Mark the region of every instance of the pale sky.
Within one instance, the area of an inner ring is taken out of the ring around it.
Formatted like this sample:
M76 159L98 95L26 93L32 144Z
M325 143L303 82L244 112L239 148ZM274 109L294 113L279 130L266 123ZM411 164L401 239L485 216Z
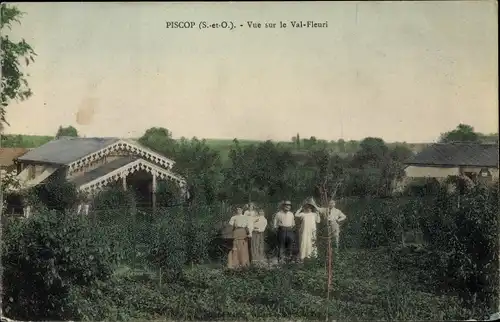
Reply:
M26 13L20 25L13 26L12 37L24 37L34 48L38 55L35 62L26 69L34 95L27 101L9 105L7 117L11 125L6 133L54 135L59 125L74 125L82 135L138 137L151 126L167 127L177 137L261 139L288 140L298 132L303 137L315 136L326 140L359 139L369 136L380 137L387 141L428 142L436 140L440 133L451 129L460 123L468 123L481 132L498 132L498 23L496 1L377 2L175 3L58 3L19 4L19 8ZM165 21L234 22L236 30L165 29ZM287 29L248 29L246 21L287 23ZM291 28L292 20L328 22L328 29Z

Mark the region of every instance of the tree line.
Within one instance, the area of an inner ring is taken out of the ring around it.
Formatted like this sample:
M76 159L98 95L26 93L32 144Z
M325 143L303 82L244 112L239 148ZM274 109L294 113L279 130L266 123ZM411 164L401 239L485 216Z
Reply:
M380 138L368 137L357 143L358 147L353 153L343 154L332 148L326 140L319 140L313 137L309 139L301 139L298 132L291 142L241 142L236 138L228 146L227 156L222 155L221 146L212 146L208 140L193 138L174 139L172 134L168 129L161 127L151 127L138 139L139 143L176 161L175 171L184 176L190 185L193 198L198 202L209 204L219 201L225 201L242 203L250 201L273 202L283 199L305 198L310 195L319 196L319 190L324 186L330 187L341 182L337 195L343 197L355 196L360 197L383 197L391 195L394 182L402 178L404 174L404 162L415 154L408 144L388 144ZM439 142L481 142L494 140L495 134L488 136L477 132L469 125L460 124L454 129L440 135ZM159 187L159 200L163 200L164 205L178 202L180 192L174 187L164 184ZM79 136L77 129L72 126L59 126L55 137L70 136L75 137ZM2 136L2 147L16 146L19 144L19 136Z

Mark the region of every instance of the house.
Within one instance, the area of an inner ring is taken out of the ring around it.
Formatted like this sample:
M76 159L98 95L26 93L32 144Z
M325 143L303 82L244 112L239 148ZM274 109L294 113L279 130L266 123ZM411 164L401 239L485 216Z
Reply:
M90 200L92 196L108 186L117 185L125 189L131 186L149 196L153 207L155 207L157 180L167 180L185 189L186 183L183 178L172 171L175 162L141 145L135 140L115 138L93 138L61 137L32 150L16 159L18 178L22 189L30 188L44 183L52 178L61 177L75 184L78 190ZM88 209L88 204L82 205L77 209Z
M30 150L26 148L0 148L0 169L4 170L8 172L15 170L16 168L14 161L16 158L24 154Z
M450 176L460 176L464 175L475 181L479 180L489 182L495 182L499 177L499 149L498 144L472 143L464 143L445 143L433 144L425 148L419 153L406 162L405 174L407 178L434 178L438 181L442 181Z

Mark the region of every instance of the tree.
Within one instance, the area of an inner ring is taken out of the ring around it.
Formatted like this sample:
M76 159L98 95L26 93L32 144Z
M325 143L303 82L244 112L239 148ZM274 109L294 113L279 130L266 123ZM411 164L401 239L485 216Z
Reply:
M14 22L20 23L20 19L23 14L17 7L5 4L1 4L0 10L1 52L1 83L2 89L0 98L1 102L0 111L0 131L3 130L4 124L9 124L6 120L6 108L12 100L22 101L30 97L32 93L27 83L26 76L22 70L20 60L23 60L27 67L30 62L34 62L34 57L36 54L31 46L23 39L18 42L12 41L6 34L6 28L11 29Z
M17 177L17 173L13 172L7 172L6 170L2 169L0 171L0 185L2 196L7 195L7 197L10 193L14 192L20 188L21 186L19 179ZM1 206L4 211L7 205L4 199L2 197L0 200L0 208Z
M340 152L345 153L346 151L346 145L345 147L346 143L345 140L341 139L340 138L337 142L338 147L339 151Z
M325 188L332 194L335 183L344 179L344 160L337 155L333 156L323 147L319 147L309 152L309 160L306 164L305 167L309 168L314 175L309 182L309 189L311 189L316 198L321 196L320 191L321 188Z
M499 139L499 133L491 133L489 134L479 134L480 136L480 141L486 143L497 143L498 145Z
M386 194L392 192L393 184L395 179L400 180L404 175L404 169L405 165L404 162L413 156L413 152L407 145L403 144L399 144L390 149L389 154L390 158L383 168L382 173L384 179L383 183Z
M56 134L56 138L64 137L65 136L74 137L78 137L78 133L77 129L72 126L65 127L59 126L58 130Z
M346 145L346 152L349 153L355 153L359 148L359 142L355 140L349 140Z
M360 150L355 153L353 160L353 166L357 168L363 167L367 166L376 168L380 168L382 164L385 164L389 157L389 150L385 143L381 138L367 137L360 142Z
M248 202L255 185L256 177L254 176L255 172L256 146L252 144L252 145L243 146L239 144L238 140L235 139L229 153L230 166L224 170L225 185L226 190L224 194L234 202Z
M443 133L440 138L440 143L457 142L478 142L480 138L480 134L475 132L473 127L469 125L465 124L459 124L454 130Z
M154 150L155 151L168 157L172 157L174 155L176 146L176 141L172 137L172 133L168 129L161 127L152 127L145 131L145 132L141 138L139 138L139 143Z
M397 162L403 162L410 158L413 154L412 150L406 145L399 144L395 146L390 150L390 158Z
M200 140L195 137L189 141L185 140L180 141L175 148L174 153L176 162L173 171L183 176L186 180L191 189L195 201L200 203L211 204L217 200L220 186L222 179L221 175L222 165L219 153L208 146L205 140Z

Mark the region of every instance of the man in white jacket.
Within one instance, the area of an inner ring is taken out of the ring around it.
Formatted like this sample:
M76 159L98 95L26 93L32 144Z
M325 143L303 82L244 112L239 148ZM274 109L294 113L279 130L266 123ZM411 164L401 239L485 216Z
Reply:
M338 250L339 246L340 228L340 223L346 219L346 215L340 210L336 206L336 202L332 199L329 203L328 208L319 208L321 214L328 215L327 219L334 238L336 243L336 247Z

